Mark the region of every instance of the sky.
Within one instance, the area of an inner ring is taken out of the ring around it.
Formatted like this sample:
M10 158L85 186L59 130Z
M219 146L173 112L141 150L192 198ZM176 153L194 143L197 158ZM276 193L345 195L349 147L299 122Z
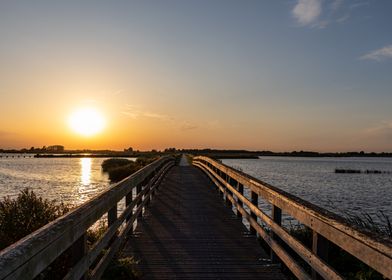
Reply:
M359 151L392 152L392 0L275 0L255 1L208 0L127 1L123 0L103 1L42 1L0 0L0 148L26 148L61 144L70 149L123 149L129 147L142 150L172 148L208 148L288 151L296 150L331 151ZM80 108L95 108L105 119L104 129L96 135L87 137L79 134L68 125L71 114Z

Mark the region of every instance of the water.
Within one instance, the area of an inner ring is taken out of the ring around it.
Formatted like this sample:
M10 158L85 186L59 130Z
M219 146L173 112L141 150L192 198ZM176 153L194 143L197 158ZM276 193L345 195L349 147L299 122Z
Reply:
M380 210L392 219L392 174L334 174L335 168L365 170L380 170L390 172L392 171L392 158L307 158L285 157L260 157L260 159L229 159L223 160L223 163L243 171L263 181L297 196L303 199L343 216L350 214L362 215L364 212L370 215L377 221L379 221L378 215ZM260 206L270 211L271 206L262 202Z
M338 214L342 215L368 213L377 219L377 214L381 211L392 218L392 207L390 202L392 197L392 174L334 174L335 168L350 169L392 171L392 158L306 158L284 157L262 157L258 159L238 159L222 160L225 164L237 168L261 180ZM28 187L45 198L61 201L74 206L82 204L110 187L110 183L106 174L102 173L101 166L104 158L8 158L2 157L0 161L0 198L7 195L14 197L23 189ZM261 201L260 206L264 209L270 210L271 206Z
M15 197L23 189L28 187L42 197L63 202L69 205L76 206L82 204L110 187L110 183L107 174L101 172L101 164L106 158L14 158L6 157L0 158L0 198L6 196Z

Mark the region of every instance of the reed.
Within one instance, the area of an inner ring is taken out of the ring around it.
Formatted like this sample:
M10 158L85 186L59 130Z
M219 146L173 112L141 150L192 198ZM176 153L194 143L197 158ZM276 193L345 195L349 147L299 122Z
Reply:
M102 170L108 174L111 182L118 182L132 174L155 160L156 160L156 157L140 157L135 161L131 161L127 159L119 158L112 158L105 160L102 164Z
M332 243L330 243L328 252L330 265L343 276L347 279L376 280L384 279L382 275L345 251ZM392 238L392 225L389 217L384 212L380 211L377 215L379 221L376 221L373 217L366 213L359 214L350 214L345 217L346 222L355 228L370 235L376 236L387 240ZM297 239L311 250L312 244L312 230L309 228L301 224L290 224L288 231ZM304 267L305 269L309 270L309 267L299 259L297 259Z

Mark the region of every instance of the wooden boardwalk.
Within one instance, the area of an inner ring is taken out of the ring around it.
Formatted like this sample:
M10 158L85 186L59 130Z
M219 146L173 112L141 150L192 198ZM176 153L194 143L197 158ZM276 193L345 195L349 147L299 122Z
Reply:
M223 201L219 196L212 182L196 167L179 165L172 168L164 179L157 193L134 232L129 238L122 252L122 256L132 256L139 261L138 267L142 279L285 279L279 268L269 264L268 256L261 248L254 236L249 235L245 227L229 208L225 206Z

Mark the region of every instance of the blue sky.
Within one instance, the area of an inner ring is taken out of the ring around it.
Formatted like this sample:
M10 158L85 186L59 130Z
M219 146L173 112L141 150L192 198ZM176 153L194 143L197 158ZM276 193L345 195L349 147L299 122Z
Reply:
M119 148L131 145L142 148L162 148L168 146L292 150L344 151L349 150L392 151L392 32L392 0L322 0L250 1L0 1L0 110L0 147L18 147L31 144L44 145L44 138L59 142L65 137L59 128L72 106L92 102L107 114L108 120L115 124L106 132L118 135L119 141L102 140L95 145L93 141L83 143L99 147ZM50 133L23 129L22 124L29 127L39 127L47 121L47 127L57 127ZM47 114L31 109L43 105L57 116L49 121ZM76 137L65 146L79 146Z

